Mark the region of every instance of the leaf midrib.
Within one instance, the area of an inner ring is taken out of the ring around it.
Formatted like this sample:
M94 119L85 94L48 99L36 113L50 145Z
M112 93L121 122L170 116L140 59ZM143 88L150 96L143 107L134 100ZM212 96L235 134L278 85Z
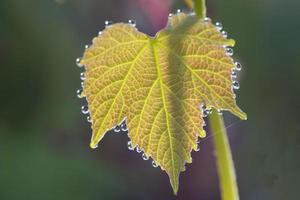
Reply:
M175 174L174 169L175 169L174 156L172 140L172 138L170 130L170 124L168 114L166 108L167 108L166 103L164 91L163 86L162 75L160 69L160 65L159 65L157 49L155 48L157 41L156 39L152 40L151 39L150 43L152 47L154 56L155 64L159 81L160 81L160 87L163 103L163 105L165 113L167 127L168 137L169 135L170 150L171 154L172 170L172 178L170 179L174 179ZM175 182L174 188L175 187L177 187ZM173 183L173 180L172 181Z

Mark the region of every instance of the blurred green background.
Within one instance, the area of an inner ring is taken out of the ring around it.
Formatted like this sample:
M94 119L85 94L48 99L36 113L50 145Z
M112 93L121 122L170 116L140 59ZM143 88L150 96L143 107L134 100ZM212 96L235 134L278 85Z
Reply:
M181 1L161 0L28 0L0 0L0 51L1 65L0 82L1 105L0 118L0 200L60 200L105 199L170 200L174 199L191 200L216 200L220 199L214 153L211 142L211 133L202 141L201 151L193 154L193 162L180 177L180 186L178 196L173 196L167 175L158 169L153 168L150 161L142 161L141 155L128 151L126 147L127 138L126 134L107 134L97 150L90 150L89 145L91 131L88 123L79 110L83 102L76 98L76 91L80 86L79 74L81 70L75 66L75 59L82 55L84 48L104 27L104 20L122 21L126 23L128 19L136 19L139 30L153 34L165 25L168 13L185 6ZM208 14L215 22L220 20L228 34L237 41L234 57L243 64L243 69L239 76L241 88L237 93L238 104L248 115L248 121L242 121L227 112L225 118L235 163L241 200L290 200L299 199L300 177L300 43L300 1L292 0L265 0L233 1L211 0L208 3Z

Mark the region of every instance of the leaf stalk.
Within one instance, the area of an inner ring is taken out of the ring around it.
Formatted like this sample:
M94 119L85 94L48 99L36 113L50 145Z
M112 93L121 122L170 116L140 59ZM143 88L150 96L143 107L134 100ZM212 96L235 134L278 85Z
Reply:
M229 143L226 131L224 124L223 117L219 115L217 111L213 110L212 114L210 114L209 119L211 131L214 134L213 139L214 148L216 153L216 159L220 185L221 194L222 200L239 200L238 188L237 185L234 165L231 152Z
M194 10L198 17L201 18L205 18L206 16L206 11L205 0L183 0L188 8L191 10Z

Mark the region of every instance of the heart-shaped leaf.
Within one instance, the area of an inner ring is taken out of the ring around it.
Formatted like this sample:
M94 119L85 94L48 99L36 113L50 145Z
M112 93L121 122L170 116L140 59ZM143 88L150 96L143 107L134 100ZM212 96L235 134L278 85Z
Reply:
M87 100L92 123L93 132L90 147L95 148L108 130L112 129L126 119L128 129L133 148L137 146L143 151L145 157L151 157L169 176L175 194L178 189L179 172L184 171L185 163L192 163L191 153L192 149L197 150L198 137L206 137L203 129L205 112L212 107L218 110L228 110L243 120L246 116L236 105L233 88L238 86L233 84L231 75L235 65L231 56L232 51L229 47L234 45L234 40L228 39L220 32L219 28L208 21L198 18L194 15L181 13L170 17L167 27L159 32L154 38L140 32L131 24L118 23L107 27L100 35L93 40L93 44L86 50L80 63L86 68L83 92L80 96L85 96ZM115 131L120 131L118 126ZM204 104L207 109L203 109Z

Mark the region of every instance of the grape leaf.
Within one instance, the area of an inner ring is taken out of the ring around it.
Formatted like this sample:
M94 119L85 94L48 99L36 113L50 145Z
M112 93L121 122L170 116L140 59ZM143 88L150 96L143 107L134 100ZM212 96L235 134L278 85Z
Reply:
M171 17L165 29L158 32L154 38L138 31L132 24L118 23L107 27L98 37L94 38L93 43L85 52L80 64L86 67L84 85L82 96L87 98L93 131L90 146L95 149L107 131L119 125L125 118L133 147L138 147L144 151L145 156L150 157L168 174L174 193L178 192L179 173L185 169L185 163L192 163L191 151L197 149L197 141L199 137L205 137L203 113L202 105L220 110L227 110L242 119L246 119L246 114L237 107L233 90L231 74L235 64L230 56L230 49L225 49L235 44L234 40L228 39L221 34L218 28L210 22L198 18L194 15L181 13Z

